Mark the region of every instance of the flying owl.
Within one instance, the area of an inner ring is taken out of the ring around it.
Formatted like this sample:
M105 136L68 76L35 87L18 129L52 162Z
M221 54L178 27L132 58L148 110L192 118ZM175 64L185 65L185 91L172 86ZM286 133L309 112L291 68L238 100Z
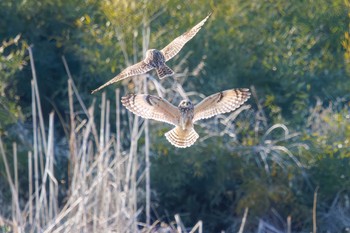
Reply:
M106 83L96 89L92 91L92 94L107 86L111 84L119 81L131 76L139 75L147 72L153 69L156 69L159 78L162 79L166 77L174 74L174 71L164 63L169 60L175 56L182 48L185 44L193 38L198 32L210 16L210 13L208 16L190 30L182 35L173 40L173 41L161 50L153 49L147 50L145 59L140 62L128 67L115 77Z
M171 124L176 127L164 134L165 136L170 143L176 147L185 148L193 145L199 136L194 129L194 123L202 119L207 119L219 114L231 112L240 107L243 103L249 99L250 95L249 89L244 88L242 89L233 89L220 92L207 97L195 106L188 100L182 100L178 106L176 107L163 98L151 95L141 94L129 94L123 97L121 101L124 106L133 113L146 119L152 119Z

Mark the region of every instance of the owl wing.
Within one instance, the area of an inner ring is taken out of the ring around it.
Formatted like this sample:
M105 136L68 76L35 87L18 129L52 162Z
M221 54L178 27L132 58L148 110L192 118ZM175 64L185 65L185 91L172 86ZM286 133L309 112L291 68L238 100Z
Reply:
M233 89L220 92L207 97L204 99L194 107L194 115L193 122L195 122L202 119L206 119L212 117L216 115L233 111L238 108L246 101L249 99L250 95L249 89Z
M211 14L208 15L208 16L199 23L196 25L191 29L185 33L175 39L169 44L161 50L164 56L166 61L167 61L174 57L182 48L186 43L194 37L205 23L210 16Z
M123 96L121 101L124 106L133 113L146 119L153 119L159 121L168 123L173 125L177 125L180 117L180 111L173 105L164 99L160 97L150 95L142 94L130 94Z
M148 64L147 64L143 61L140 62L128 67L122 71L122 72L106 83L96 89L92 91L92 94L111 84L119 81L131 76L139 75L147 72L154 68L154 67Z

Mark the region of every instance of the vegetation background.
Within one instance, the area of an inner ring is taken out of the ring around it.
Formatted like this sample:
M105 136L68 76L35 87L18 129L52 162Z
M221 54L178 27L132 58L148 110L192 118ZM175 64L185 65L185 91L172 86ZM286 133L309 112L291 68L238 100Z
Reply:
M192 226L202 219L204 232L237 232L240 227L244 210L248 210L243 232L292 232L309 232L317 229L321 232L350 232L350 226L350 159L350 2L346 0L306 0L302 1L270 0L222 0L214 1L146 0L142 1L124 0L39 0L1 0L0 5L0 135L2 158L0 162L0 228L4 233L16 229L51 232L63 230L55 225L81 214L70 201L90 193L91 206L93 218L86 217L81 232L98 231L97 213L105 213L105 231L132 232L150 229L150 225L158 220L171 225L176 213L185 225ZM221 116L205 121L197 128L201 137L192 148L180 149L172 147L163 135L170 127L153 121L146 122L128 113L118 105L118 96L131 92L147 92L163 95L177 105L181 97L188 95L195 102L208 95L222 90L248 86L254 94L246 105L236 114ZM161 48L204 18L209 12L214 12L201 30L169 64L178 74L160 82L151 74L146 78L131 78L106 88L104 93L90 94L91 90L106 82L128 65L140 60L147 48ZM112 169L104 186L94 191L94 179ZM101 207L106 200L122 200L106 210ZM135 220L127 226L125 220L111 221L121 215ZM41 201L51 215L39 212ZM85 181L87 187L85 194L73 191L80 189ZM118 212L122 202L131 208ZM42 163L34 161L36 154L42 155ZM113 178L114 190L106 184ZM131 191L132 201L123 200ZM125 185L118 188L125 176ZM33 166L39 163L36 174ZM74 225L66 223L66 230ZM31 186L35 179L38 186ZM52 189L48 185L56 181ZM85 152L89 159L82 157Z

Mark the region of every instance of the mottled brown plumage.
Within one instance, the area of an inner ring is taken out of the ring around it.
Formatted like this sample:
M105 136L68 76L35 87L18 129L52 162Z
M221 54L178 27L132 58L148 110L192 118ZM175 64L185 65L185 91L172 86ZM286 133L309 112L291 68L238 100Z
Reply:
M184 45L194 37L205 23L211 14L210 14L199 23L187 32L173 40L173 41L161 50L153 49L147 50L145 59L142 61L126 68L122 72L106 83L96 89L92 91L92 94L111 84L132 76L143 74L153 69L156 69L159 78L162 79L169 76L173 75L175 72L164 63L169 60L175 56L181 50Z
M212 117L219 114L231 112L240 107L243 103L249 99L250 95L249 89L231 89L208 96L195 106L188 100L182 100L178 106L176 107L164 99L156 96L151 95L137 94L139 95L132 94L122 97L122 104L129 110L135 114L147 119L152 119L168 123L174 125L175 127L164 135L171 144L177 147L183 148L191 146L197 140L199 136L194 129L194 123L200 120Z

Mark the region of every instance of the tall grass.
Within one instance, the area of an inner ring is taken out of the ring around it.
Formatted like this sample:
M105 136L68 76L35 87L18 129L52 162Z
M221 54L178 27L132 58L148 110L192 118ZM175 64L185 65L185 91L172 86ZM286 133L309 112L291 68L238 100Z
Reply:
M6 175L11 192L12 202L11 206L12 212L9 216L0 217L0 232L142 232L155 232L162 228L171 232L187 232L179 216L175 216L175 223L165 227L157 221L150 225L150 194L147 197L146 211L148 216L145 223L139 222L140 214L144 212L144 207L137 204L140 202L138 194L139 189L150 191L149 176L146 176L148 184L146 188L139 185L144 176L145 171L140 171L139 156L137 147L139 138L147 127L140 127L138 116L134 117L130 128L130 148L123 149L121 143L121 130L120 90L116 89L116 134L111 134L110 115L112 114L110 110L111 100L107 99L105 93L102 94L99 132L94 115L96 104L95 100L88 108L83 102L71 77L66 60L62 58L68 75L68 95L70 123L69 141L68 190L63 206L59 204L59 193L61 181L56 177L54 167L56 155L55 154L55 114L50 112L48 129L44 124L40 101L32 49L29 48L31 67L33 72L32 89L33 149L28 152L28 187L20 190L28 189L28 200L22 208L19 199L17 150L16 143L13 144L14 167L12 172L7 159L8 155L4 148L2 139L0 137L0 153L5 165ZM202 232L202 224L200 220L190 232ZM85 114L78 117L76 112L81 110ZM149 169L149 158L145 169ZM77 107L74 103L79 103Z
M66 145L69 150L68 188L62 205L59 199L59 193L62 188L62 183L57 176L54 165L58 156L55 152L56 140L54 129L56 124L55 113L50 113L48 127L44 124L32 52L29 48L33 76L32 85L32 122L33 134L32 150L28 151L28 187L19 187L19 178L17 144L13 142L13 166L8 162L9 155L5 150L2 138L0 138L0 156L4 162L6 175L12 200L10 213L0 217L0 232L203 232L203 221L198 221L193 228L186 228L178 215L174 215L174 221L168 224L156 221L151 224L151 187L149 173L151 167L149 159L150 136L147 122L141 125L139 118L121 110L119 88L115 93L115 113L111 112L112 101L103 92L100 104L94 100L88 108L82 100L70 74L66 59L62 59L68 75L69 131ZM257 104L259 112L255 112L258 124L253 127L258 130L262 128L266 129L260 137L256 132L258 144L245 148L228 144L226 146L233 151L245 149L254 150L256 155L253 159L268 173L270 173L270 160L284 169L291 163L302 169L306 166L292 153L292 147L308 147L292 140L298 135L290 132L284 124L275 124L269 128L262 108ZM218 116L212 121L201 124L208 136L201 138L201 143L210 137L227 135L234 139L238 129L232 122L241 111L250 110L250 106L244 106L237 111L225 116ZM147 86L152 86L160 96L167 95L177 99L193 95L201 96L199 93L185 92L182 87L182 79L176 79L171 83L172 88L166 89L150 75L142 82L136 80L136 89L147 93ZM321 220L329 222L335 220L343 225L350 221L346 211L338 207L339 201L337 197L328 212L319 213ZM282 232L269 222L260 219L257 232ZM312 217L314 233L317 228L316 205L316 192ZM239 232L243 232L248 216L248 208L244 213ZM130 145L127 149L123 144L122 135L130 135ZM287 232L291 232L292 218L288 216L285 227ZM138 141L141 135L145 135L145 146L138 149ZM115 133L111 132L111 114L115 114ZM121 121L123 114L128 114L129 121L129 127L120 127L128 124ZM19 195L20 190L28 193L25 205ZM146 194L145 206L139 204L144 195L139 195L140 190ZM95 119L98 103L100 107L100 119ZM283 134L275 136L275 131L279 131ZM147 217L141 222L141 214ZM130 132L121 132L121 128ZM222 130L218 131L219 126Z

